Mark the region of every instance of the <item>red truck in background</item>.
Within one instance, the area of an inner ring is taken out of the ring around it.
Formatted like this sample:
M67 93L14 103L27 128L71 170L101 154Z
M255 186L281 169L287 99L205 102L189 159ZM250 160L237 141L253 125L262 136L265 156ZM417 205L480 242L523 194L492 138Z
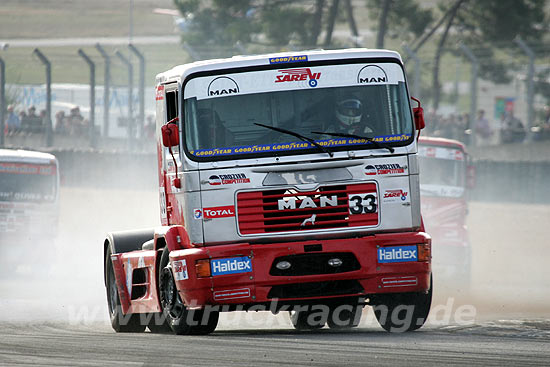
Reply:
M466 222L468 210L468 190L474 186L474 175L473 166L469 166L469 156L463 143L455 140L433 137L419 137L419 153L421 205L424 223L432 238L434 259L433 263L434 273L444 279L446 283L451 283L455 285L469 285L471 274L471 249Z
M414 107L408 92L403 64L398 53L384 50L353 49L234 57L183 64L156 76L156 122L161 228L109 233L104 243L104 278L112 327L118 332L171 331L177 334L208 334L217 327L219 312L243 310L289 311L292 324L296 329L343 328L358 327L364 305L373 306L378 323L387 331L411 331L422 327L429 313L432 295L431 262L431 239L422 226L417 155L417 135L424 126L421 106Z
M0 149L0 270L4 273L14 271L22 261L37 244L41 246L52 246L57 233L59 192L59 178L58 161L54 155L35 151L4 149Z

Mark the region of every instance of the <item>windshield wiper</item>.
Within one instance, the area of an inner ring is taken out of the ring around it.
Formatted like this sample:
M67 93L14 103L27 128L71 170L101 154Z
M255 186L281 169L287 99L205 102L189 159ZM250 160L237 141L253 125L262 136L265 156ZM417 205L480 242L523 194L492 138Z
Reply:
M270 129L276 131L296 137L303 141L308 142L323 152L327 153L331 157L333 157L333 153L332 151L316 142L315 140L292 131L281 128L266 125L258 123L254 123L255 125Z
M372 138L353 134L339 133L322 132L312 131L312 133L316 134L343 137L360 139L364 139L370 142L377 148L383 149L387 149L392 153L394 152L394 148L386 144L378 142Z

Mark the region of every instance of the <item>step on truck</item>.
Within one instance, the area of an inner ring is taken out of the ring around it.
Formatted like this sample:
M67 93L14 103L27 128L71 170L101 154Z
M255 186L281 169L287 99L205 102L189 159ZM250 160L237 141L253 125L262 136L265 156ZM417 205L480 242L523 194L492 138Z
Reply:
M433 265L434 273L447 284L463 287L469 287L471 280L471 248L466 221L468 210L468 201L469 191L475 186L475 171L464 144L456 140L437 137L419 137L418 157L420 171L420 188L422 203L421 207L426 228L432 238L433 251L435 255Z
M55 156L51 154L33 151L13 149L0 149L0 274L5 275L17 270L18 266L27 262L34 254L43 257L45 251L39 249L53 248L57 232L59 208L59 175L58 162Z
M421 215L417 147L417 140L424 123L420 103L409 97L403 64L398 53L382 50L353 49L249 56L196 62L179 66L156 76L156 123L161 227L151 229L109 233L104 243L104 278L112 327L118 332L165 331L181 334L207 334L215 330L220 312L266 310L274 313L288 311L293 326L298 329L347 328L358 326L364 306L372 306L379 324L388 331L407 331L421 328L428 315L432 298L431 239L424 231Z

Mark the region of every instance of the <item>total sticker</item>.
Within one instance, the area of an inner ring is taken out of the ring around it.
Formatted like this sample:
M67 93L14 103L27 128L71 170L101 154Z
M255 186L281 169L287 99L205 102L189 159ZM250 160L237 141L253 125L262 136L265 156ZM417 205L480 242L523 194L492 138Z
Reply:
M194 219L202 219L203 216L202 211L201 209L195 208L193 213Z

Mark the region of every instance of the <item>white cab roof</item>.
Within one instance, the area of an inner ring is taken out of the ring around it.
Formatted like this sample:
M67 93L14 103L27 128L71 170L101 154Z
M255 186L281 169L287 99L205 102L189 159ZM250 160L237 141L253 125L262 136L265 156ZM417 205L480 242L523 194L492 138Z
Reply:
M156 76L157 85L158 84L181 80L191 73L251 66L270 65L270 59L276 58L289 57L307 56L307 61L335 60L365 58L393 58L401 61L400 55L395 51L359 48L352 49L330 50L317 50L277 53L260 55L242 56L234 56L230 58L220 59L204 60L177 66ZM284 68L285 63L277 63L280 67Z
M23 163L46 164L57 161L54 155L47 153L40 152L34 151L20 150L4 149L0 149L0 162L18 162Z

